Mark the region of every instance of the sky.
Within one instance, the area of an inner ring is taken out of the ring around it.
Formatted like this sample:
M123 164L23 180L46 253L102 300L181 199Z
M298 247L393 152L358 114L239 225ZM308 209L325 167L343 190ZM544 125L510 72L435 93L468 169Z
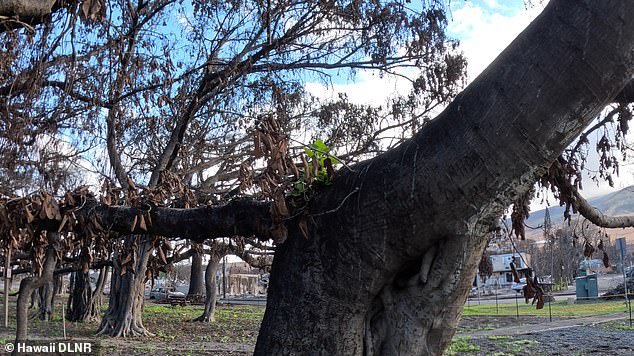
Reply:
M468 59L468 83L476 78L518 34L536 18L546 5L547 1L534 0L529 7L524 0L452 0L450 4L450 21L447 34L460 41L460 48ZM346 92L352 102L368 104L383 104L388 96L397 92L406 93L409 87L405 80L388 77L381 79L375 73L361 72L354 83L342 84L335 84L327 92L321 84L310 83L306 86L308 90L323 97L341 92ZM620 177L615 178L615 189L605 184L598 185L590 180L588 173L584 177L584 188L582 192L588 198L608 193L634 184L634 165L622 163ZM531 204L531 211L542 209L549 205L559 205L551 194L544 203L538 199ZM597 157L592 142L589 150L588 167L597 167ZM591 142L597 138L590 137Z
M461 48L468 59L468 72L469 80L476 78L514 38L536 18L543 9L547 2L538 5L536 0L531 8L527 8L522 0L480 0L478 1L452 1L452 21L449 28L450 34L454 37L460 39ZM634 184L634 166L622 163L620 176L615 178L615 188L611 188L607 183L598 185L590 179L589 174L584 175L584 188L582 193L588 198L608 193ZM591 142L587 167L598 167L598 158L592 142L596 142L597 137L590 137ZM545 208L547 204L534 200L530 210L536 210ZM554 198L551 194L548 200L549 206L558 205Z

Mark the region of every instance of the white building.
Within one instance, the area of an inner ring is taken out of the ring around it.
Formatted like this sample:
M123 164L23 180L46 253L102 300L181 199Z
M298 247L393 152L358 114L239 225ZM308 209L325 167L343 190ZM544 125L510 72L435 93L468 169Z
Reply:
M491 255L490 258L492 265L492 275L488 278L484 284L478 275L478 286L483 286L487 288L506 288L511 286L513 282L513 277L510 266L511 262L514 262L516 270L520 273L520 279L525 276L520 272L529 267L530 259L530 255L523 253L509 253L507 254Z

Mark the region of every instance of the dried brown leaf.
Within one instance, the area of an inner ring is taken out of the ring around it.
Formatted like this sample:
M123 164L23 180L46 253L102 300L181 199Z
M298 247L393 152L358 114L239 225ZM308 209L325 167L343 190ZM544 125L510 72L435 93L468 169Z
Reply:
M260 135L261 135L259 131L255 131L257 132L254 135L254 157L257 159L261 157L263 157L264 154L262 150L261 143L261 139Z
M25 215L27 219L27 221L30 225L33 222L34 218L34 217L28 208L29 207L25 207Z
M273 206L274 209L273 214L274 218L280 219L283 218L288 217L289 213L286 203L284 195L281 191L277 191L279 192L276 194Z
M144 217L143 215L139 215L138 218L139 222L138 223L140 229L144 231L147 231L147 228Z
M590 258L591 258L595 250L591 243L590 242L586 240L585 242L584 240L584 256Z
M58 229L58 232L61 232L63 229L65 225L68 220L68 216L66 213L63 217L63 218Z
M324 161L324 166L330 180L333 181L335 177L335 171L333 167L332 162L330 158L326 158Z
M158 248L157 249L159 260L160 260L162 264L167 264L167 260L164 252L162 248L160 247Z
M518 273L513 262L511 262L510 265L511 270L513 277L513 281L516 283L520 283L520 278Z
M316 156L313 156L312 159L312 175L313 177L317 177L318 176L320 167L319 160Z
M102 3L103 0L84 0L82 3L79 14L81 19L85 22L89 22L91 21L103 19L105 16L105 8Z
M302 162L305 174L305 178L307 183L310 184L312 181L313 176L311 174L309 167L310 167L305 155L302 155Z

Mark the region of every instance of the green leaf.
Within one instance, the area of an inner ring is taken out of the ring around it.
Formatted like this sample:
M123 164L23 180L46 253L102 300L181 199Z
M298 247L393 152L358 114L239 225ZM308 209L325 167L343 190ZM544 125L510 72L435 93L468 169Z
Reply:
M303 181L298 181L295 185L295 190L301 193L303 193L305 191L306 187L305 182Z
M313 142L312 146L317 150L323 152L327 152L331 149L322 141L323 140L317 139Z
M315 154L313 151L305 147L304 150L305 154L310 157L312 158Z

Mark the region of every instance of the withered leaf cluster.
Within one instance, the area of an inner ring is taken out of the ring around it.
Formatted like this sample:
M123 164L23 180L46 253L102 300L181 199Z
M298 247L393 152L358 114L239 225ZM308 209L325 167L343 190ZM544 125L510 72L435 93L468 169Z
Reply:
M532 304L536 305L536 309L542 309L544 306L544 289L540 286L536 275L533 277L532 269L528 268L524 270L526 285L522 289L523 295L527 304L532 298ZM513 277L513 281L516 283L520 283L520 278L519 273L516 268L515 263L511 262L510 266Z
M254 141L254 150L253 155L255 159L264 158L266 166L263 172L253 179L250 174L240 174L241 186L247 187L254 181L260 190L262 197L272 201L271 212L273 223L271 228L273 238L276 243L281 243L285 241L288 233L285 224L285 219L289 217L289 209L286 202L286 193L290 184L289 176L298 177L300 173L289 155L289 136L283 133L274 116L267 116L262 118L257 127L253 137ZM241 172L246 171L252 171L241 167Z

